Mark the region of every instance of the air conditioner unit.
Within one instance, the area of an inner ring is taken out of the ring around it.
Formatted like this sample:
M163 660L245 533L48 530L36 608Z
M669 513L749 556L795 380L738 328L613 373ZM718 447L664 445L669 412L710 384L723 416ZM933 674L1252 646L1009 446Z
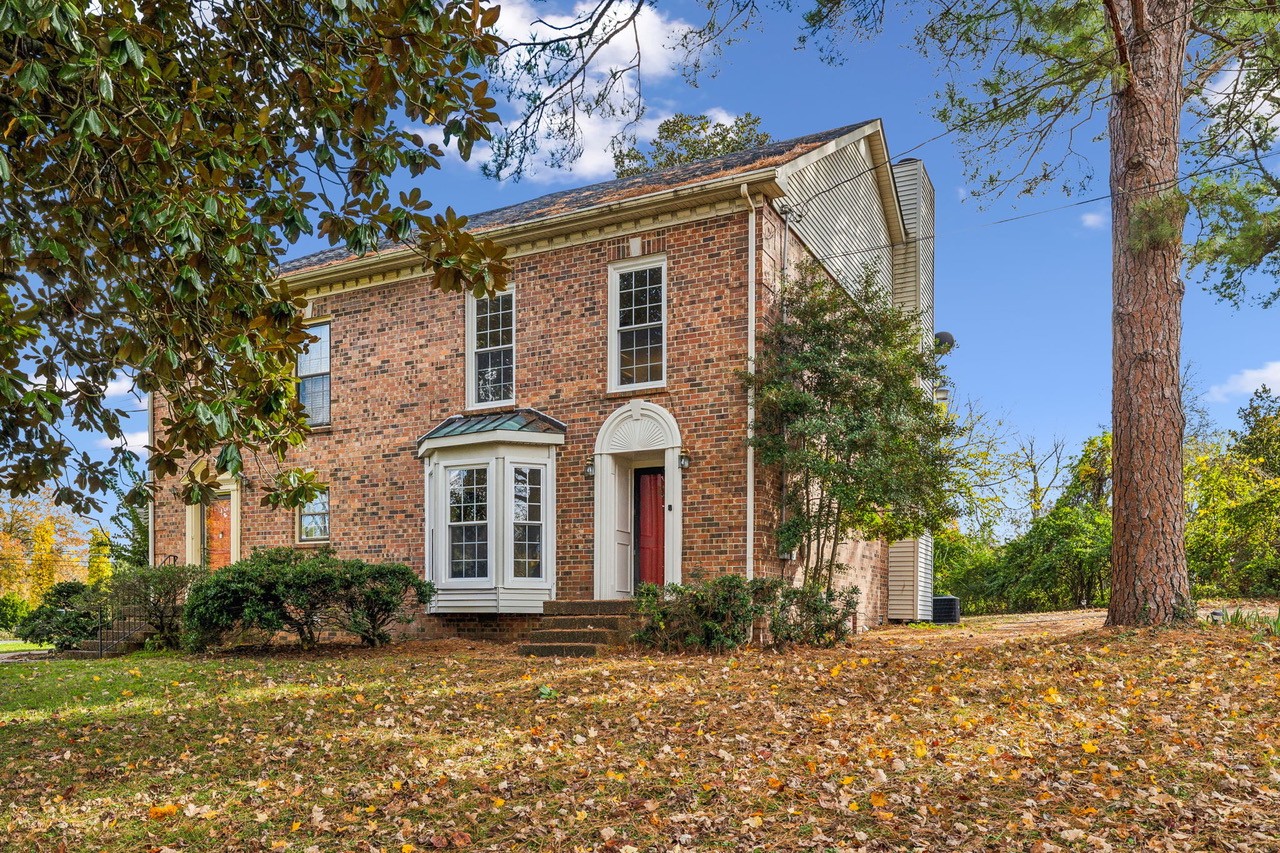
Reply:
M941 624L959 624L961 615L960 600L954 596L934 596L933 601L933 622Z

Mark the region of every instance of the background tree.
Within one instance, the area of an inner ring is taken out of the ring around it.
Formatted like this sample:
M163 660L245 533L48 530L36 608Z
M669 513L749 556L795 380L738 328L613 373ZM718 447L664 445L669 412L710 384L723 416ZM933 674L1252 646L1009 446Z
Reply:
M26 550L19 539L4 531L0 531L0 597L12 595L25 601L27 597L26 580L28 575Z
M936 352L921 350L919 316L894 307L870 275L849 289L831 280L817 264L809 264L780 288L779 319L763 332L756 372L743 377L758 401L753 441L761 463L784 471L785 518L777 532L781 549L797 551L806 582L829 589L839 568L839 547L854 536L895 541L938 528L956 512L950 501L952 470L949 443L956 425L921 389L945 382Z
M59 563L54 541L55 529L53 523L47 518L37 522L33 528L28 582L29 600L33 606L40 603L46 594L57 582Z
M217 475L239 473L247 451L275 458L303 439L305 423L290 377L294 356L308 340L300 325L300 303L275 283L275 264L292 243L312 231L361 255L385 240L416 245L438 288L488 290L502 285L506 271L499 246L464 233L465 220L448 211L432 216L420 189L393 197L386 178L400 168L416 176L439 166L445 150L401 128L412 125L442 128L444 143L465 158L497 118L483 72L502 44L492 31L499 9L476 0L396 0L376 3L342 0L100 0L11 0L0 9L0 251L0 490L28 495L51 483L56 504L94 511L128 450L119 446L108 463L78 452L62 429L65 423L123 441L122 412L103 403L107 383L121 375L168 402L160 436L147 457L151 472L169 478L209 456L217 462L181 483L188 500L207 498ZM316 482L274 470L261 478L268 501L295 503L313 496Z
M112 546L111 539L102 529L96 527L91 529L86 572L86 581L89 586L97 587L111 577L113 569L110 556Z
M759 130L760 118L748 112L728 122L716 121L705 115L676 114L658 124L657 134L645 151L633 137L614 146L613 153L616 177L623 178L758 147L771 142L771 135Z
M122 472L121 481L112 485L111 489L117 500L117 507L110 520L119 533L111 538L110 558L114 566L144 566L150 564L150 518L146 507L140 507L127 501L127 493L130 489L141 485L142 477L133 464L129 462Z
M934 112L947 129L962 134L969 176L977 194L1037 192L1054 185L1069 193L1088 185L1094 173L1076 143L1103 133L1108 139L1113 238L1113 435L1115 459L1113 589L1108 618L1111 624L1164 623L1189 614L1182 489L1182 442L1185 416L1179 392L1183 238L1188 212L1194 210L1201 229L1186 255L1204 271L1206 281L1222 298L1242 302L1251 272L1280 273L1280 177L1269 161L1280 125L1280 39L1276 39L1277 14L1269 0L1228 3L1209 0L1099 0L1092 2L949 0L927 6L919 44L953 74ZM882 0L816 0L803 15L802 43L815 43L825 58L837 60L855 37L877 31L886 8ZM752 0L709 0L705 22L681 37L696 73L703 52L720 50L736 30L752 25L762 9ZM567 41L554 42L563 55L589 55L592 47L625 31L598 23L624 21L644 5L638 0L604 0L581 13L581 26L564 27ZM1266 305L1280 297L1278 288L1261 296Z

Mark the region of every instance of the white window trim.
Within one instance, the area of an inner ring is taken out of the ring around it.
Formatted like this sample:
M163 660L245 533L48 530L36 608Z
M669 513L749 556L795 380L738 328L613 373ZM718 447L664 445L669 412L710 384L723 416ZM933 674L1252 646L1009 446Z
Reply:
M668 317L668 296L670 286L666 254L658 254L639 258L633 258L611 264L609 270L608 327L609 331L608 350L608 392L614 392L664 388L667 384L670 341ZM654 382L625 384L620 383L619 308L619 293L620 275L624 273L659 266L662 271L662 325L663 337L662 380Z
M298 373L298 365L297 358L294 359L294 377L298 387L296 391L300 394L301 384L304 379L323 375L329 377L329 398L328 403L329 415L328 420L322 423L313 423L308 415L308 422L311 426L321 428L331 427L334 422L332 407L333 401L333 333L332 316L326 315L324 316L304 319L303 324L304 331L314 326L325 325L329 327L327 344L329 351L329 371L325 374L310 374L305 378Z
M513 406L516 401L516 389L518 370L518 309L515 284L509 283L506 290L494 295L498 296L510 294L512 303L512 396L508 399L484 402L479 402L477 398L476 353L475 341L476 325L476 307L477 299L474 294L468 293L466 297L465 326L466 380L466 398L468 410L482 410Z
M432 612L490 612L489 607L497 608L495 612L528 612L524 610L504 610L502 589L541 594L549 599L555 597L556 583L557 467L556 446L563 443L563 435L511 434L511 441L501 441L492 433L458 437L470 439L470 446L433 447L423 453L425 469L424 533L427 559L424 574L443 594L478 594L494 590L498 597L494 605L461 603L447 595L433 601ZM485 579L449 579L447 519L448 507L448 469L460 467L479 467L490 465L489 513L490 577ZM514 466L541 466L544 470L544 577L538 579L514 578L513 526L514 490ZM502 475L500 481L493 478L496 471Z
M295 544L307 546L328 544L332 538L332 491L327 491L329 499L328 520L327 528L330 534L323 538L313 538L309 539L302 536L302 517L305 506L298 506L295 512Z
M515 588L545 589L553 584L555 573L555 503L554 458L525 458L515 455L506 457L504 489L504 537L503 586ZM515 494L514 471L516 467L540 468L543 472L542 499L542 562L543 576L538 578L517 578L514 573L514 528L516 523L514 510Z
M241 560L241 494L239 478L228 475L221 475L215 493L219 495L228 495L230 499L230 539L231 563ZM192 565L204 565L203 520L204 503L186 506L185 563Z
M436 538L436 565L439 570L435 582L438 587L448 589L488 589L496 586L501 564L495 551L494 527L495 523L496 492L494 475L495 461L494 457L454 458L440 465L440 475L437 479L437 504L439 515L439 529ZM451 573L449 523L448 518L450 506L449 495L449 474L451 470L465 468L486 468L486 539L488 559L488 574L482 578L452 578Z

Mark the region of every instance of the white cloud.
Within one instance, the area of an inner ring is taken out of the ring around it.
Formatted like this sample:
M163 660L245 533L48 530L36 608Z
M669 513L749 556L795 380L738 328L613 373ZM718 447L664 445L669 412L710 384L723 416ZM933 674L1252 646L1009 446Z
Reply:
M148 431L144 430L125 432L123 437L125 446L129 448L134 454L141 457L147 455L146 445L148 441ZM97 445L104 449L114 449L120 443L104 437L97 440Z
M1209 400L1215 402L1227 402L1230 398L1248 396L1260 387L1266 385L1273 389L1280 389L1280 361L1271 361L1260 368L1246 369L1230 376L1225 382L1211 386L1207 395Z
M969 196L969 190L963 186L956 186L956 191L957 201L965 201Z
M1107 215L1101 212L1086 212L1080 216L1081 225L1086 228L1095 230L1104 228L1107 222Z
M104 391L104 398L116 398L130 395L133 391L134 387L132 379L118 377L109 381Z
M625 130L642 142L652 139L660 122L672 113L646 109L644 118L628 126L633 110L626 109L625 101L639 94L639 89L678 76L685 54L678 46L679 37L692 27L680 18L665 16L650 5L643 6L630 26L597 51L587 68L585 90L573 96L577 103L589 102L612 82L612 103L596 110L589 116L577 111L575 118L582 136L582 156L568 168L551 170L531 167L526 170L526 177L537 182L548 183L612 177L614 164L609 144ZM497 27L499 34L510 42L523 42L531 37L544 39L583 29L577 23L597 7L591 2L577 2L569 12L553 12L534 0L513 0L504 3ZM735 116L719 107L705 111L715 121L732 121ZM545 132L540 148L546 152L558 146ZM619 81L615 77L640 61L640 69L627 71ZM474 160L482 160L487 153L478 146Z

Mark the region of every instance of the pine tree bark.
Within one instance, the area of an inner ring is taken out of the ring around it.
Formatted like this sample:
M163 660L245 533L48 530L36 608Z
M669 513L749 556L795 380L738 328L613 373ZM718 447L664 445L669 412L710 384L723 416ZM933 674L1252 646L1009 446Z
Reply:
M1105 0L1113 16L1122 62L1127 54L1128 75L1118 81L1109 116L1113 236L1113 510L1112 583L1108 625L1167 624L1186 616L1190 600L1184 534L1182 443L1185 419L1181 400L1180 367L1182 232L1187 210L1178 191L1180 121L1183 104L1182 73L1192 11L1189 0L1153 1L1145 8L1134 0Z

